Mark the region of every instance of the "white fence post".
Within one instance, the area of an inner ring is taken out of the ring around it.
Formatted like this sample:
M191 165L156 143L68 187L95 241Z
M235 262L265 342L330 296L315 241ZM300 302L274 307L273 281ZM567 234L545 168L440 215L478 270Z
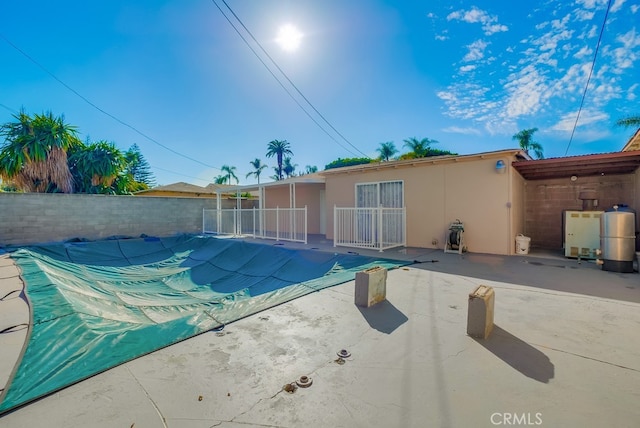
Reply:
M280 237L279 230L280 223L279 220L279 206L277 206L276 209L276 241L279 241L279 235Z
M383 250L384 242L383 235L384 237L383 218L383 209L384 209L381 204L377 209L378 221L378 247L380 252L384 251Z
M307 205L305 205L304 210L304 243L307 244L308 229L307 210Z
M219 234L221 233L221 219L222 211L219 205L218 204L216 211L216 233Z
M338 238L338 207L334 205L333 208L333 245L334 249L337 245L336 242Z
M253 229L252 227L253 233L253 237L255 240L256 236L256 209L254 205L252 212L253 222Z
M308 243L308 206L302 208L286 208L280 209L279 207L268 209L257 208L237 209L203 210L203 233L212 233L222 235L242 236L245 232L248 236L252 233L254 238L284 240ZM297 218L301 215L305 218ZM214 212L216 217L213 217Z
M406 246L406 208L385 208L381 206L370 208L339 208L334 205L334 247L341 246L375 249L380 251L399 246Z

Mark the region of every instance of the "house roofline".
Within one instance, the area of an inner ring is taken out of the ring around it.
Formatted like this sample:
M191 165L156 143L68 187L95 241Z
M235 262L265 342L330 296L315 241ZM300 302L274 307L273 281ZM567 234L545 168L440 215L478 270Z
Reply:
M622 149L621 151L626 152L624 151L640 150L640 128L638 128L631 138L630 138Z
M427 164L455 163L456 162L488 158L496 158L502 156L515 156L522 159L531 160L530 156L521 149L505 149L503 150L464 155L450 155L436 156L412 159L370 163L331 169L320 172L323 175L328 175L347 174L364 171L386 169Z
M325 184L325 179L318 173L314 173L310 174L306 174L301 176L292 177L282 180L264 183L247 185L241 185L230 187L224 191L231 193L258 189L264 187L268 187L281 186L291 184Z

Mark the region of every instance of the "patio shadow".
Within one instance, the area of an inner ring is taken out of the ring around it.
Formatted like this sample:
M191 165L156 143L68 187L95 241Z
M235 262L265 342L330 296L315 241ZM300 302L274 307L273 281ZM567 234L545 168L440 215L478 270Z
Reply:
M526 376L537 381L544 383L548 383L554 376L554 366L546 355L534 347L496 325L494 325L492 334L486 339L474 339L480 344L506 363Z
M357 306L363 316L371 327L385 334L390 334L401 325L408 321L407 317L391 303L387 299L368 308Z

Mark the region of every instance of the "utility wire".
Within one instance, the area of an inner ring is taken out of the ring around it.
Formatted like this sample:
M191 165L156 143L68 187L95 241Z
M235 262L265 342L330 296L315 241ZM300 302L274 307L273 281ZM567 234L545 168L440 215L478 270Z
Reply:
M203 182L210 183L211 183L211 180L208 180L188 175L169 170L155 166L151 166L151 168L170 173L172 174L181 176L198 180Z
M234 17L264 54L295 90L321 119L339 136L349 145L359 153L368 158L368 156L354 145L342 134L324 117L298 88L276 62L268 53L227 3L226 0L221 0ZM218 4L215 0L211 0L214 4L252 52L291 98L317 126L335 142L349 152L355 155L353 151L349 149L342 144L322 126L310 114L291 93L274 73L250 44Z
M0 107L2 107L9 111L15 115L15 114L19 114L19 112L1 103L0 102Z
M91 106L102 113L148 140L169 151L177 155L207 167L220 170L220 168L207 164L201 161L183 154L159 142L136 128L104 110L96 105L60 79L29 55L9 40L0 32L0 38L4 39L7 43L37 66L67 89Z
M595 67L596 60L601 42L607 19L610 10L611 4L611 0L609 0L599 36L594 55L588 78L585 87L580 105L570 138L570 140L568 144L565 153L565 157L567 155L575 133L579 119L584 103L589 84Z
M178 175L190 178L209 183L210 181L211 180L207 180L197 177L191 176L173 171L158 167L157 166L149 165L152 169L155 169L167 172L176 175ZM19 113L15 110L9 107L4 104L0 103L0 107L2 107L11 112L15 114Z

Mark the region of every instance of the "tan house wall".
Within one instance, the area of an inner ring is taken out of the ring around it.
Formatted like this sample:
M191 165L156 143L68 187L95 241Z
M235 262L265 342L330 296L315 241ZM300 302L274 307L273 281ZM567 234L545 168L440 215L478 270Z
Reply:
M302 208L307 206L307 230L309 234L319 234L321 230L320 220L321 200L320 193L324 188L324 184L295 183L295 208ZM289 185L283 185L281 186L271 186L265 187L265 195L263 203L263 208L290 208L290 189Z
M399 163L390 168L383 164L379 169L365 168L357 171L326 174L327 239L333 239L333 207L353 207L355 203L355 184L380 181L403 180L405 203L407 211L407 246L427 248L444 248L445 237L451 222L459 219L465 224L465 237L468 250L473 252L499 254L512 254L515 235L513 228L520 225L521 220L512 221L513 213L509 207L513 205L514 196L521 197L521 192L509 182L516 179L520 184L521 178L514 172L496 174L496 160L501 159L510 164L509 154L499 153L483 156L465 157L429 162Z
M510 241L511 253L515 255L515 237L519 234L526 235L525 222L525 202L526 180L517 172L512 168L508 171L512 175L511 182L511 205L510 209L511 213L511 230L509 236L514 238Z

